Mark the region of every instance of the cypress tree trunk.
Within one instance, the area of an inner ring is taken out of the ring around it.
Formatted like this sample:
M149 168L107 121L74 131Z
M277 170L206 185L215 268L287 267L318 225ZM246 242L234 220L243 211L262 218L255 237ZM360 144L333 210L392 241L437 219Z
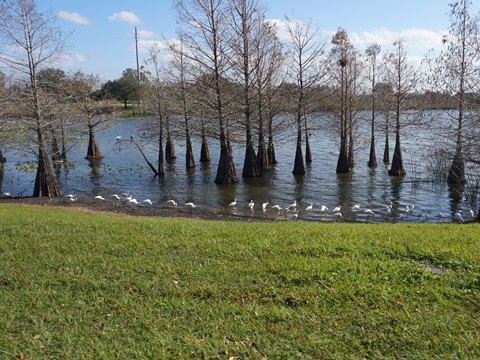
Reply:
M300 115L298 115L297 122L297 137L296 152L295 157L294 168L292 172L295 175L301 175L305 174L305 169L302 151L301 140L301 120Z
M52 140L51 149L51 154L52 162L60 161L61 159L61 154L58 145L57 139L55 135L55 132L52 126L51 131Z
M195 167L195 163L193 151L190 137L189 133L187 130L186 137L186 168L189 169L193 168Z
M66 157L67 152L65 142L65 130L63 125L59 128L61 128L61 138L62 150L60 156L60 157L62 160L66 160L67 156Z
M0 150L0 167L4 168L3 167L2 163L3 164L5 161L6 163L6 159L3 155L3 153L1 149Z
M163 139L163 119L162 115L159 115L158 122L158 155L157 168L157 172L159 177L163 177L165 175L164 166L164 160Z
M277 160L276 160L274 143L273 136L273 116L269 116L268 131L269 136L268 137L268 141L267 152L269 164L271 166L277 164Z
M269 160L267 149L265 145L264 137L262 127L260 124L259 139L257 155L257 161L259 165L260 169L260 170L263 174L267 173L270 169L270 165Z
M103 154L101 152L97 141L94 134L94 130L93 126L89 123L88 125L89 133L89 140L86 159L92 160L99 159L103 158Z
M353 130L353 116L350 112L349 117L349 132L348 153L348 166L350 170L354 168L355 164L354 151Z
M344 119L342 118L341 122L341 128L340 130L341 134L340 145L340 149L339 156L337 162L336 173L346 173L350 172L349 161L347 149L347 144L346 125ZM341 114L341 117L345 115Z
M447 179L448 184L454 185L459 184L465 184L465 176L464 163L461 145L459 146L457 145L455 154L451 165L449 171Z
M39 144L38 163L37 171L34 186L33 197L54 197L62 195L60 190L55 180L50 164L47 153L45 150L45 143L41 129L39 123L37 126L37 136Z
M230 184L238 182L235 172L235 168L232 155L231 150L228 144L224 131L221 130L220 139L220 144L221 148L220 157L218 165L215 183L220 184Z
M168 118L166 118L166 125L167 135L165 149L165 160L168 162L173 160L177 158L176 157L174 145L172 139L170 125Z
M399 129L397 129L396 136L396 140L393 158L391 167L389 171L389 175L392 176L402 176L406 174L406 172L404 168L401 149L400 140L400 136Z
M307 122L307 118L308 117L304 116L305 135L306 149L305 162L308 164L312 162L312 158L310 146L309 141L309 136Z
M200 158L200 162L204 163L205 162L210 162L211 160L210 152L208 143L205 131L205 128L203 119L202 118L201 130L202 136L201 151Z
M459 184L465 184L465 173L463 156L462 151L461 125L460 124L457 130L457 137L456 148L453 160L449 170L449 172L447 180L448 184L454 185Z
M368 167L372 168L376 168L377 167L377 163L375 145L375 107L374 109L375 103L373 99L372 101L372 112L371 133L371 137L370 152L368 164ZM372 90L372 96L374 99L374 94Z
M385 141L385 145L383 159L384 164L388 164L390 163L389 146L389 140L388 129L388 125L387 125Z

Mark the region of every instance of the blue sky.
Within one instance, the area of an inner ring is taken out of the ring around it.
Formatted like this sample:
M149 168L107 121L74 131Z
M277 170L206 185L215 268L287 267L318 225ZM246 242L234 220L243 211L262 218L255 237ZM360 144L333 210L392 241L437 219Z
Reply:
M67 52L59 66L66 70L80 69L88 73L97 74L104 80L119 78L126 67L135 67L134 26L138 27L141 36L140 47L140 61L148 55L148 47L155 42L161 42L164 37L168 39L175 36L176 25L175 14L171 0L148 0L136 1L114 0L36 0L41 11L51 11L58 16L58 24L65 34L70 34L67 45ZM406 39L408 52L413 60L420 60L431 47L441 47L441 38L448 26L448 0L345 0L341 1L325 0L260 0L267 7L267 18L277 19L280 29L284 24L286 14L291 19L310 21L324 32L326 38L340 26L346 29L355 45L360 49L370 42L375 41L385 47L399 37Z

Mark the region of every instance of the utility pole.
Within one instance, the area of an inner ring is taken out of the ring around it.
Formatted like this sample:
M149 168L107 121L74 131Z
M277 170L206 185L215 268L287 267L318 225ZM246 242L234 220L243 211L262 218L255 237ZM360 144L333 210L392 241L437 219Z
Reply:
M135 27L135 38L136 56L137 74L137 83L139 86L140 82L140 71L139 67L138 50L138 36L137 27Z

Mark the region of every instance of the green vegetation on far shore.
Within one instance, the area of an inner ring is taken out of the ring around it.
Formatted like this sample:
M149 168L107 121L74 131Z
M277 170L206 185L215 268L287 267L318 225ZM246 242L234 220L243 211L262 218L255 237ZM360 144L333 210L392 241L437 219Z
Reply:
M349 358L468 359L480 358L480 225L432 224L328 224L296 222L274 223L253 223L129 216L16 205L0 205L0 359L55 359L264 359L345 359Z

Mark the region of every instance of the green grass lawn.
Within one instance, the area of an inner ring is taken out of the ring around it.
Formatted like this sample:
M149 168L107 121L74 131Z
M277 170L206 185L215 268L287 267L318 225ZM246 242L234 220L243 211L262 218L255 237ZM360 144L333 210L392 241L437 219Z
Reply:
M354 358L441 359L479 359L480 355L480 225L386 224L257 223L204 221L184 219L135 217L26 206L2 205L0 209L0 359L118 359L343 359Z

